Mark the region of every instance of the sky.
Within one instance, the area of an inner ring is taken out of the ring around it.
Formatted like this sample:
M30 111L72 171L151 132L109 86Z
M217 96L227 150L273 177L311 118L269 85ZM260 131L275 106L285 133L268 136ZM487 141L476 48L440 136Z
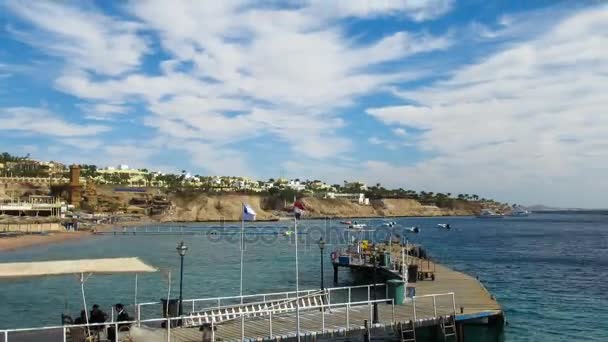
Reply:
M120 164L168 172L186 170L193 174L249 176L258 179L278 178L322 179L333 184L354 179L385 186L427 191L476 194L511 203L593 208L608 207L608 48L608 5L601 1L378 0L198 1L6 1L0 2L0 150L41 159L109 166Z

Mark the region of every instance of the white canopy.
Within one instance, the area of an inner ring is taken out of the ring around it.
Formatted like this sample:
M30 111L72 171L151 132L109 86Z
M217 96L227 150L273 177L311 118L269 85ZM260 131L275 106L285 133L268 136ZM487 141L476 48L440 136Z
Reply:
M135 257L130 258L116 258L94 259L67 260L55 261L29 262L7 263L0 263L0 279L5 278L19 278L49 276L73 274L93 273L98 274L131 273L138 273L155 272L158 270Z

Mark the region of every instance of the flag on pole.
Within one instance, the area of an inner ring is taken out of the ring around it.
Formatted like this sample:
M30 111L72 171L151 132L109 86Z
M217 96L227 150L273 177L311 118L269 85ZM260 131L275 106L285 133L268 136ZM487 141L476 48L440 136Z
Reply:
M257 214L256 213L248 204L244 204L243 207L243 220L246 221L255 221L256 216Z
M305 210L305 206L304 205L301 201L297 200L296 199L293 205L294 215L296 219L300 219L303 214Z

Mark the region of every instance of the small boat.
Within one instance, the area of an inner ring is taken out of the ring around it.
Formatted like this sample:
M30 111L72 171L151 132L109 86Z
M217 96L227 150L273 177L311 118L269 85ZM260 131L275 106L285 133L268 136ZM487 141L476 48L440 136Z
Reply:
M503 218L504 216L503 214L499 214L489 209L483 209L479 215L477 215L477 218L489 218L494 219Z
M529 216L530 212L522 207L515 207L511 212L510 216L515 217L525 217Z
M411 233L419 233L420 230L419 227L415 226L413 227L409 227L405 229L406 232Z
M339 223L346 225L352 225L352 221L342 221Z
M451 229L451 227L449 223L445 223L443 224L437 224L438 227L444 229L449 229L447 230Z
M366 224L362 224L354 223L350 225L349 224L349 229L360 229L367 228L367 225Z
M388 227L393 227L397 225L397 223L393 221L389 222L387 222L383 223L383 226Z

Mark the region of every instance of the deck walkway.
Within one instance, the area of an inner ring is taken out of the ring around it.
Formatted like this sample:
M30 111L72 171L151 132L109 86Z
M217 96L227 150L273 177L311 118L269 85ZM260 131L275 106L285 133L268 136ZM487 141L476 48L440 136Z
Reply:
M501 314L501 307L477 279L463 273L452 270L436 263L435 268L435 280L417 281L416 286L416 317L418 321L432 320L437 317L450 315L454 313L454 303L451 295L437 296L425 296L436 294L454 293L457 319L462 319L472 314L476 316L495 316ZM301 334L318 334L323 332L323 324L326 332L358 328L362 328L365 320L371 321L372 306L366 304L349 307L332 308L323 314L319 309L312 311L304 311L300 313ZM286 314L272 315L272 334L270 333L271 325L269 317L264 317L245 320L245 338L253 340L291 336L296 335L296 316L294 312ZM379 320L382 325L388 325L398 322L407 322L414 318L413 305L411 301L401 305L393 306L389 304L378 304ZM216 340L229 341L240 340L241 334L241 319L231 321L219 324L215 334ZM178 328L171 330L172 341L184 342L189 341L200 341L201 333L198 328ZM165 330L158 333L166 335Z

